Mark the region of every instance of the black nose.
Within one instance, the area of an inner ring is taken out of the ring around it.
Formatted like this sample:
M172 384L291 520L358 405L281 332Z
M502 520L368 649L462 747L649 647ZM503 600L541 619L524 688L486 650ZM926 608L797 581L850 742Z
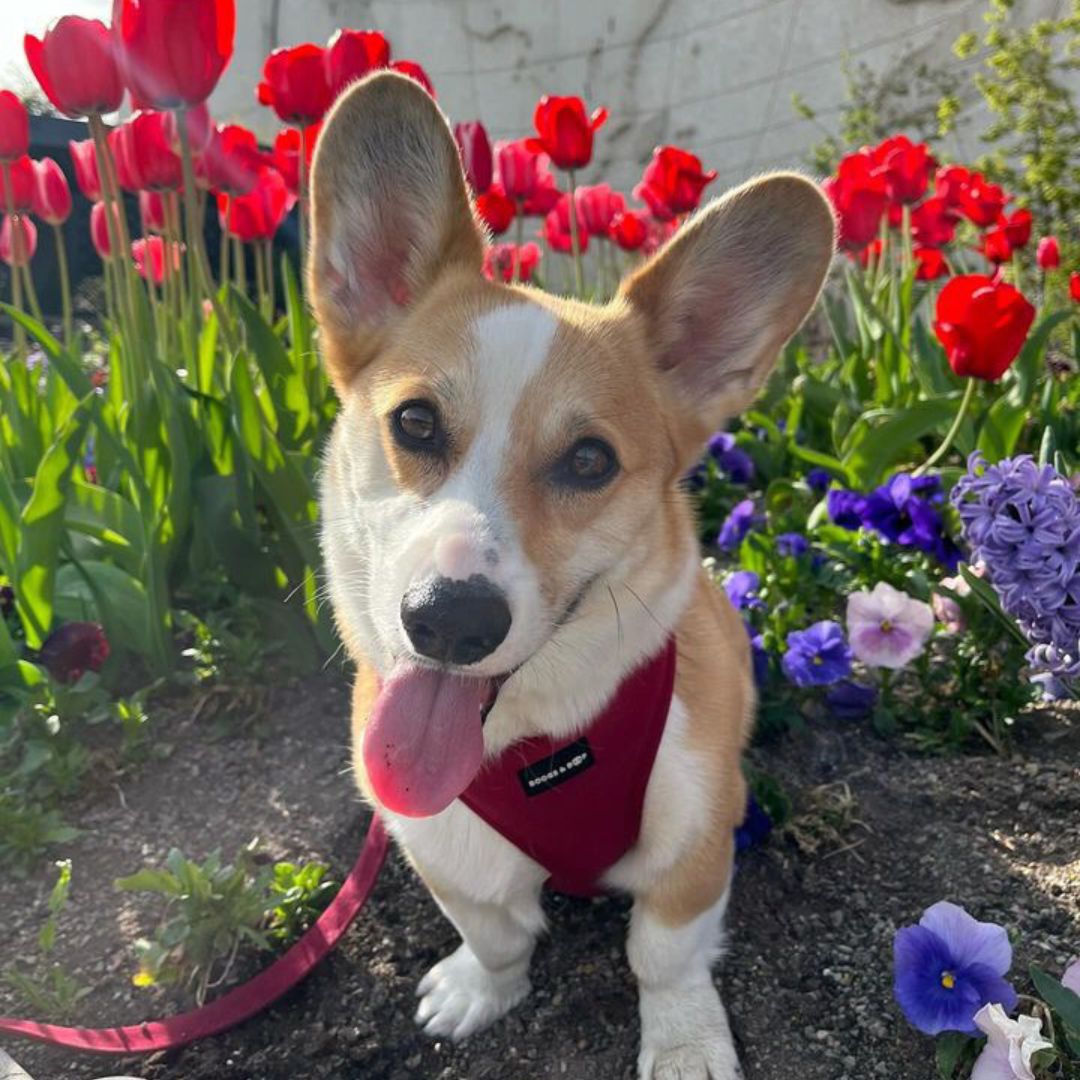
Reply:
M414 648L422 655L439 662L463 665L475 663L492 653L505 639L511 624L511 614L505 594L484 576L474 575L465 581L437 577L413 586L403 596L400 613L403 626Z

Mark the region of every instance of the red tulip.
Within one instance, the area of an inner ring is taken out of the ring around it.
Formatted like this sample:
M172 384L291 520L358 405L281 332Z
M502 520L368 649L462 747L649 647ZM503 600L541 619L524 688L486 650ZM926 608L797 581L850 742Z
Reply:
M74 15L66 15L57 20L40 39L28 34L24 37L24 48L29 66L48 99L61 112L73 117L115 112L123 99L124 87L117 67L112 34L103 22Z
M970 176L967 184L961 188L959 195L958 208L963 215L979 228L986 228L996 223L1002 212L1007 200L1004 190L999 186L989 182L980 174L975 173Z
M483 272L490 279L510 283L514 281L515 261L517 265L517 281L528 283L541 259L541 251L538 245L532 241L519 246L509 243L500 243L488 248L485 253Z
M582 168L591 161L594 133L607 120L607 109L598 108L589 116L580 97L545 96L540 99L534 114L534 123L538 137L528 140L528 146L534 150L545 152L558 167L570 170Z
M1041 238L1037 247L1036 260L1039 267L1044 271L1059 268L1061 260L1059 242L1053 235Z
M913 238L918 245L928 248L939 248L951 243L954 237L956 225L956 217L945 198L939 197L931 197L912 210L911 221Z
M506 195L498 184L493 183L486 192L476 197L476 207L481 218L495 235L500 235L508 229L516 214L515 202Z
M144 232L156 232L160 233L166 231L168 224L165 196L161 192L141 191L139 195L140 218Z
M850 259L857 262L865 269L879 261L885 249L885 243L880 236L858 251L847 253Z
M360 31L340 28L329 41L324 55L328 81L332 94L336 97L352 82L360 79L372 71L387 67L390 62L390 44L382 34L376 31Z
M210 189L233 195L247 194L255 185L259 169L266 163L264 153L260 150L254 133L240 125L231 124L218 127L212 134L208 145L196 163L196 176Z
M621 193L614 191L606 182L595 185L578 187L574 195L578 221L590 235L606 238L614 217L625 210L625 198Z
M648 232L645 242L641 249L642 253L648 257L661 248L679 229L679 223L677 219L667 222L662 222L650 216L645 221Z
M103 259L110 258L112 252L111 239L106 216L106 204L102 202L96 202L92 208L90 218L90 231L92 242L99 256ZM118 225L116 210L114 206L112 210L114 221Z
M24 214L15 215L5 214L0 229L0 259L10 267L28 265L36 251L37 239L37 230L31 218ZM17 231L22 233L21 246L16 250Z
M892 202L902 204L916 203L925 194L936 163L925 143L914 144L905 135L898 135L885 140L871 152L871 156L883 176L888 196Z
M152 280L156 285L160 285L165 281L167 257L171 272L175 273L179 271L184 245L174 241L167 244L160 235L134 240L131 245L131 252L136 270L142 278Z
M983 275L964 275L950 279L938 297L934 329L946 352L950 368L959 376L995 381L1000 378L1018 356L1035 316L1035 309L1016 288L1004 282L996 282Z
M35 183L32 201L32 210L34 214L50 225L62 225L70 215L72 208L72 195L66 177L58 164L52 158L45 158L34 163Z
M840 248L850 251L857 251L871 242L878 234L888 200L885 183L867 151L859 151L842 159L834 176L824 182L823 189L831 201L838 215Z
M663 146L656 149L634 194L648 205L657 219L664 220L695 210L699 205L704 188L717 177L716 171L703 172L700 159L693 154L674 146Z
M270 106L281 120L292 125L305 127L322 120L334 97L326 77L325 50L316 45L307 43L289 48L279 48L270 53L264 64L262 81L257 88L257 99L262 105Z
M947 207L951 209L960 209L961 195L971 181L972 175L968 169L959 165L950 165L938 169L935 178L935 193L937 197L942 199Z
M546 155L538 153L529 147L529 139L496 142L493 152L494 164L494 176L500 183L507 195L516 200L526 200L532 197L537 189L541 174L546 172L550 175L547 168L549 160Z
M1003 214L999 220L999 224L1005 231L1008 237L1009 243L1013 249L1019 249L1024 247L1029 243L1031 235L1033 222L1033 216L1030 210L1021 208L1014 211L1011 215Z
M178 190L182 185L182 166L180 157L172 150L168 122L168 114L154 111L140 111L110 133L109 139L116 165L119 183L126 191L135 192L143 190Z
M29 118L25 107L19 98L9 90L0 90L0 162L10 162L27 154L29 146Z
M80 142L69 141L69 150L74 168L76 182L83 195L93 203L101 200L102 187L98 171L95 146L92 138Z
M280 131L275 139L273 153L273 165L282 175L289 190L294 194L299 194L300 176L299 171L301 140L301 131L295 128L287 128ZM316 124L306 129L304 134L306 154L306 167L309 173L317 140L321 130L321 124Z
M37 181L34 163L28 155L24 155L16 160L2 167L4 187L1 189L3 197L0 201L0 212L26 213L33 209Z
M430 78L424 68L417 62L410 60L398 60L390 63L389 68L418 82L432 98L436 97L435 90Z
M480 121L470 121L457 124L454 129L455 138L458 144L464 170L473 191L478 195L487 191L493 180L493 154L486 130Z
M1069 282L1069 291L1072 300L1080 305L1080 272L1074 272L1070 275Z
M140 108L170 109L199 105L210 96L232 55L235 32L235 0L114 0L113 26L122 76Z
M555 208L546 216L544 224L544 235L547 242L553 250L564 253L572 253L572 238L570 223L570 194L563 194ZM588 249L589 235L582 222L578 221L578 233L579 249L582 253Z
M256 184L249 194L230 197L222 193L218 197L219 216L223 228L244 242L272 239L283 221L295 203L295 198L289 191L280 173L274 167L264 166L259 172Z
M207 150L215 131L215 125L208 106L205 102L184 111L185 126L193 155L197 158ZM170 148L178 155L182 153L182 145L176 112L167 112L165 116L165 132Z
M51 676L59 682L69 684L77 682L86 671L100 671L110 654L109 644L101 625L89 622L72 622L65 624L48 636L37 656L37 661L48 670Z
M1006 228L1002 227L986 232L983 237L983 241L980 250L987 260L998 265L1007 262L1012 256L1012 249Z
M915 248L914 255L917 263L916 278L923 281L929 281L948 276L950 272L946 259L942 252L936 248L928 247L924 248Z
M634 209L629 209L615 215L609 226L608 235L621 249L628 251L636 251L644 245L648 236L648 226L646 222L647 215L642 211Z

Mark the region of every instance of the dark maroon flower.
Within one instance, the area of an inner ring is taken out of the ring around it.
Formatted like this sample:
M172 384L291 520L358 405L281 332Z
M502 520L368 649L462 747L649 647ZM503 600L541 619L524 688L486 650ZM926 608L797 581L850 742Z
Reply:
M493 159L492 148L484 125L479 121L470 121L457 124L453 130L458 144L465 173L474 192L479 196L487 191L493 180Z
M100 671L110 654L110 647L103 628L100 624L91 622L71 622L63 625L53 632L44 642L37 656L38 663L45 667L53 678L59 682L69 684L76 682L87 671Z

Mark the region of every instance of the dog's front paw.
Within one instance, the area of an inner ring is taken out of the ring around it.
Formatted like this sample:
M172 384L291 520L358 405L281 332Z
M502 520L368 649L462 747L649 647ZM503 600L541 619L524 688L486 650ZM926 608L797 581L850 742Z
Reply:
M639 1080L742 1080L742 1075L724 1008L714 987L707 985L656 990L640 989L640 1004L642 1027L642 1045L639 1060Z
M485 968L469 947L463 944L452 954L435 965L420 982L417 992L421 999L415 1018L428 1034L458 1041L487 1027L524 999L529 992L528 958L505 969L493 972Z

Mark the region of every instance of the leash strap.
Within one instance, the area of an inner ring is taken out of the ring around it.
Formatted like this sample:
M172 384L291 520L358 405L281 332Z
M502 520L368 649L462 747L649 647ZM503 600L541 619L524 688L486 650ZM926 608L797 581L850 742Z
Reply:
M365 904L375 884L389 845L387 830L377 814L372 819L359 858L334 899L311 928L287 952L254 978L198 1009L157 1021L149 1021L133 1026L92 1029L45 1024L25 1019L0 1019L0 1034L23 1036L46 1043L105 1054L145 1053L180 1047L201 1038L220 1033L259 1013L304 979L335 946Z

